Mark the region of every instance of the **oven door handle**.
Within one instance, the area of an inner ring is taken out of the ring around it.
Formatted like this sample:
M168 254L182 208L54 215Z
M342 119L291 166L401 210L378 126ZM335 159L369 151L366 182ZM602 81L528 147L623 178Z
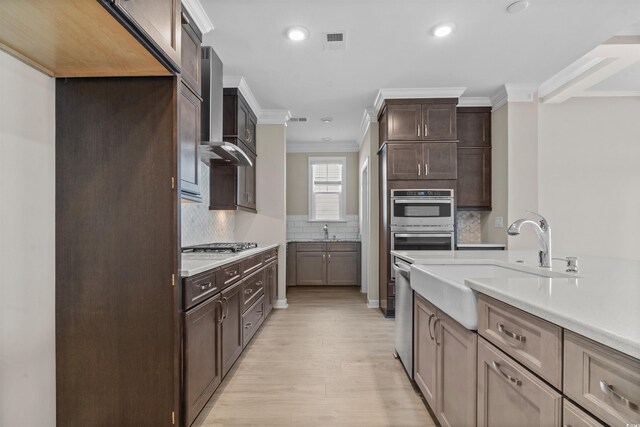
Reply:
M406 199L393 199L394 203L399 204L397 203L404 204L411 203L424 204L438 204L447 203L452 204L452 199L448 198L436 199L438 198L433 198L429 200L421 199L412 199L414 200Z
M393 233L393 237L409 238L412 237L451 237L453 233L443 234L415 234L417 233L405 234Z

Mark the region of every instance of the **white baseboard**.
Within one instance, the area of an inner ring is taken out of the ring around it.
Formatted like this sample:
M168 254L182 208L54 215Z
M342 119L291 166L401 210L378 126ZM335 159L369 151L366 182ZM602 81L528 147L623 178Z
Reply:
M277 300L275 304L274 303L274 308L279 309L284 309L288 308L288 305L286 297L285 299L280 300L282 299Z
M368 300L367 306L369 307L367 308L379 308L379 300Z

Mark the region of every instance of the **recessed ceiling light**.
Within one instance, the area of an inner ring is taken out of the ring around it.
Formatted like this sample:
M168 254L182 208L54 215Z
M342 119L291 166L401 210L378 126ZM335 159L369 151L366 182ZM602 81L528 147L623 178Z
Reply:
M333 118L331 117L325 117L321 118L321 120L322 122L327 124L332 122L333 120Z
M288 38L291 40L296 41L301 41L306 39L309 35L309 31L305 27L297 26L296 27L292 27L288 29L286 33Z
M523 11L528 8L529 4L529 0L519 0L510 4L507 8L507 12L511 14L515 14Z
M324 142L331 142L332 140L332 138L328 137L323 137L321 140Z
M455 28L455 24L451 23L443 23L445 24L440 24L435 27L434 26L433 32L432 30L434 36L439 37L444 37L449 35L453 32Z

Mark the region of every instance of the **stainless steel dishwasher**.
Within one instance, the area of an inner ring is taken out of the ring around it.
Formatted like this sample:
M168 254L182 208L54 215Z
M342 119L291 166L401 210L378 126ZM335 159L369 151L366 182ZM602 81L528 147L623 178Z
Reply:
M396 353L401 361L410 378L413 379L413 292L410 286L410 264L403 261L396 257L394 260L393 269L395 270L396 284L396 301L395 324L395 343Z

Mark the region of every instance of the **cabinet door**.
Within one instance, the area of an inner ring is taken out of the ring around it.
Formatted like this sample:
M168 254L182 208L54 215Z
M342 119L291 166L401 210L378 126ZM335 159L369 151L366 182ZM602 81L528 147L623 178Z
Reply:
M337 285L354 286L359 285L359 276L360 266L358 252L328 252L327 257L327 285Z
M457 152L455 143L422 143L422 158L423 164L422 179L440 180L457 179Z
M472 111L474 112L466 112L464 108L458 108L457 117L457 129L458 147L491 147L491 115L490 111L482 112Z
M300 252L298 251L296 255L296 267L297 285L326 285L326 252Z
M433 329L438 348L437 359L437 382L436 415L442 426L460 426L471 427L476 425L476 394L477 362L477 334L468 330L438 309L437 314L437 322Z
M113 0L115 6L123 15L126 20L130 22L142 32L151 44L152 44L172 62L179 68L180 64L180 53L181 39L180 35L181 7L181 0Z
M181 42L181 77L185 81L192 91L199 95L201 94L201 36L198 29L190 21L183 13L182 29Z
M268 265L265 269L264 278L264 302L265 318L269 314L273 306L273 302L271 297L272 277L273 272L272 265Z
M270 290L271 296L270 300L272 307L276 305L278 297L278 264L277 262L272 265L273 272L272 273L272 279L271 286Z
M188 426L192 423L222 380L220 322L222 318L221 308L221 297L218 295L199 306L187 312L184 321L184 363L185 415Z
M420 179L424 171L422 163L422 144L416 143L407 143L397 144L387 144L388 157L387 168L388 180L415 180Z
M248 147L255 155L257 148L256 134L257 122L256 118L253 114L249 113L247 117L247 124L245 132L245 137L246 143Z
M247 143L246 139L248 128L248 118L250 114L248 108L238 93L237 106L237 112L236 117L237 125L237 136L243 143Z
M552 427L561 425L562 396L518 363L483 339L478 338L478 381L477 426L482 427L510 427L519 422L526 420L526 426Z
M248 202L247 207L254 210L256 209L256 160L257 159L253 158L253 166L246 166L245 173L245 187L247 195Z
M222 325L222 371L224 377L242 352L243 345L242 332L242 323L243 299L241 294L242 282L239 282L222 292L222 304L224 309Z
M491 208L491 148L457 148L457 182L456 205L459 207L482 208Z
M201 132L200 128L201 122L201 100L185 85L180 83L180 92L178 108L179 112L179 128L181 191L184 198L199 201L201 200L200 180L200 144Z
M421 123L421 106L418 104L413 104L409 105L387 105L387 137L389 141L404 141L419 140L422 134Z
M436 313L436 308L417 294L415 294L414 305L414 379L430 407L435 410L436 406L436 386L437 346L431 329Z
M247 169L250 166L238 166L237 169L236 192L237 190L237 205L241 207L250 208L246 182L247 180Z
M436 141L454 141L457 139L456 116L456 105L452 103L450 104L423 104L422 107L423 140Z

